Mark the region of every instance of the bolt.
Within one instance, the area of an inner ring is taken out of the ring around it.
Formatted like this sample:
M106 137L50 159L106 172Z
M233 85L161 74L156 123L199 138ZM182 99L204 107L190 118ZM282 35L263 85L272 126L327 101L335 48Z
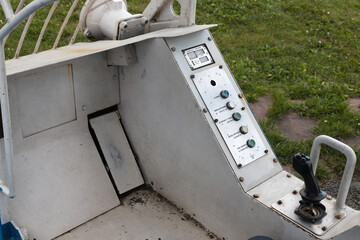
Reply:
M255 198L259 198L259 195L257 194L253 194L254 199Z
M207 113L207 109L205 107L203 110L204 113Z
M295 189L292 193L295 195L298 193L297 189L296 191Z
M291 178L291 175L289 174L285 175L289 178Z
M332 197L329 195L327 195L326 198L328 200L332 200Z
M174 53L176 50L176 48L175 47L171 47L171 49Z
M218 121L218 119L215 119L214 122L217 123Z
M268 152L267 148L264 152L264 153L268 153Z
M222 69L223 67L223 65L219 65L219 68Z
M242 107L241 110L245 110L245 107Z
M240 182L243 182L245 180L243 179L245 178L241 177L239 178Z
M283 203L282 200L278 200L277 203L277 204L281 205Z
M195 75L193 74L189 76L191 77L189 78L194 79L195 77Z
M242 167L242 164L238 164L237 167L240 168Z
M276 163L277 163L277 161L274 157L273 162Z
M209 36L207 39L210 41L213 39Z
M241 98L242 98L242 94L238 94L238 97Z
M322 231L326 231L327 229L327 227L323 226L322 229Z
M340 220L341 219L345 216L344 215L342 212L341 214L337 214L336 213L335 218Z

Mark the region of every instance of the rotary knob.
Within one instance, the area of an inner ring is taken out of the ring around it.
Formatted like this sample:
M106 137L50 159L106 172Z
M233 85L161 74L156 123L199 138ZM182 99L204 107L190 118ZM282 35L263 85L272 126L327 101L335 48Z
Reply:
M248 142L246 143L249 148L251 148L255 147L256 143L254 139L250 139L246 141Z
M242 134L247 134L248 132L248 127L246 126L241 126L240 129L239 129Z
M238 112L236 112L232 114L232 118L236 121L239 121L241 118L241 114Z
M230 101L226 103L226 107L231 110L235 108L235 106L236 106L234 102Z
M223 90L220 92L220 96L225 99L229 97L229 92L227 90Z

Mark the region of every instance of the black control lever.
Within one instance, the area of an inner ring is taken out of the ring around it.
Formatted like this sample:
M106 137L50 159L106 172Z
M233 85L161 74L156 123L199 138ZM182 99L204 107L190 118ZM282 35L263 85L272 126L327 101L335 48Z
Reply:
M320 190L316 179L313 173L312 164L309 157L303 154L299 153L293 157L293 166L296 171L301 175L304 180L305 184L305 188L300 190L300 194L302 198L299 208L294 212L306 220L313 222L313 223L323 218L326 214L326 207L319 202L327 196L326 192Z

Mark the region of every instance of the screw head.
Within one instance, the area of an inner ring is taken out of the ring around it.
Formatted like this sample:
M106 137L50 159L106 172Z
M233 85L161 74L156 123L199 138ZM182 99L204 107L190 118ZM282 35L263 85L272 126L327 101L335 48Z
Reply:
M239 177L239 181L242 182L244 181L244 178L243 177Z
M171 49L174 53L176 50L176 48L175 47L171 47Z
M276 163L277 163L277 161L274 157L273 162Z
M254 199L255 198L259 198L259 195L257 194L253 194Z
M298 193L297 189L296 191L295 189L292 193L295 195Z
M194 79L195 77L195 75L193 74L189 76L191 77L189 78Z
M332 200L332 196L328 195L326 197L327 200Z
M208 111L205 107L203 110L204 113L207 113Z
M289 178L291 178L291 174L289 174L285 175Z
M223 67L223 65L219 65L219 68L222 69Z
M264 149L264 153L268 153L268 152L267 148L265 151Z
M242 94L239 93L238 96L240 98L242 98Z
M209 36L207 39L210 41L213 39Z
M242 167L242 164L238 164L237 167L240 168Z
M218 119L215 119L214 122L217 123L218 121Z
M281 205L283 203L282 200L278 200L277 203L277 204Z
M320 229L322 229L322 231L326 231L327 229L328 228L324 226Z

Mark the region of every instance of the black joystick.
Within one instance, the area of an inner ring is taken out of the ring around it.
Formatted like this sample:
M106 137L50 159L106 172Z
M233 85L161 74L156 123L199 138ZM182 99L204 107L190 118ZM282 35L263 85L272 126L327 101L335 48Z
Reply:
M293 166L296 171L301 175L304 180L305 184L305 188L300 190L300 194L302 198L299 208L294 212L301 217L313 223L321 219L326 216L326 209L324 205L319 202L327 196L326 192L320 190L316 179L313 173L312 168L312 164L309 157L303 154L299 153L293 157Z

